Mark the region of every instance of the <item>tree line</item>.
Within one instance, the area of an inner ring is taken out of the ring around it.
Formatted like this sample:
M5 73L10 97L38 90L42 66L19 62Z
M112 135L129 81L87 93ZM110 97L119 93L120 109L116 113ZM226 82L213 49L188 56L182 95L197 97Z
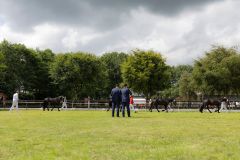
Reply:
M0 91L11 97L13 92L18 89L21 93L21 99L42 99L45 97L53 97L61 95L67 96L68 99L77 100L89 97L97 99L108 98L111 90L116 84L122 84L127 83L132 90L136 93L141 94L148 98L155 96L181 97L184 99L197 98L198 95L221 95L234 94L238 95L240 90L240 55L236 49L219 46L214 46L201 57L195 60L193 65L185 65L171 66L166 64L166 60L161 53L150 50L144 50L136 49L128 53L120 52L115 52L105 53L100 56L91 53L79 52L62 53L56 54L49 49L43 50L27 48L24 44L9 43L6 39L0 43Z

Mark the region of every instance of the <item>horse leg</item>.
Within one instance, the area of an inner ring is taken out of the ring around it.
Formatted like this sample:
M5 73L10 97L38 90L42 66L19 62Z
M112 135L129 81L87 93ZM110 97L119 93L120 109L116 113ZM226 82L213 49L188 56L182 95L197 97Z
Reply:
M207 108L210 113L212 113L209 108L209 105L207 105Z
M49 101L46 106L48 111L49 111L49 107L50 103Z
M220 106L218 104L217 108L217 112L220 113Z
M45 107L43 102L42 108L43 106L43 111L45 111Z
M204 105L203 103L200 107L199 111L202 113L203 113Z
M156 105L156 108L158 112L160 112L158 108L158 105Z
M53 111L53 110L55 107L53 104L52 107L51 111Z
M168 112L168 105L164 105L166 112Z
M46 105L45 100L42 105L43 109L44 112L46 108Z
M149 111L152 112L152 103L149 108Z

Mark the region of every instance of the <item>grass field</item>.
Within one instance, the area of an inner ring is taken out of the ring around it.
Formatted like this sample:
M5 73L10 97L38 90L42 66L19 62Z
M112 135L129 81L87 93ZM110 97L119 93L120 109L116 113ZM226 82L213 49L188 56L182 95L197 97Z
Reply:
M61 160L132 160L136 159L157 160L173 159L178 160L206 160L229 159L240 160L240 113L216 113L210 114L206 112L202 114L195 112L177 112L169 113L145 112L133 113L131 118L111 118L111 113L104 111L63 111L43 112L39 110L33 111L22 111L16 112L0 111L0 159L5 160L29 160L27 159L42 160L54 159Z

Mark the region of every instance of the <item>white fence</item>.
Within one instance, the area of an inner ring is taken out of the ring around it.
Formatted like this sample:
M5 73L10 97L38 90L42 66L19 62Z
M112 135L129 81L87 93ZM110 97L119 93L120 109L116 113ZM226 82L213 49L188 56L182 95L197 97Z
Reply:
M109 108L109 103L107 100L103 101L105 100L101 101L91 101L87 102L81 101L67 101L67 104L68 108L83 109L105 109ZM177 102L176 106L171 106L174 110L178 110L182 109L187 110L195 109L199 109L199 108L202 103L203 102L197 101L177 101ZM19 108L27 109L31 109L38 108L38 109L42 108L42 101L36 100L32 101L26 100L23 100L19 101ZM136 107L139 109L148 109L148 106L144 100L145 99L135 99L134 102L135 107ZM236 103L232 101L229 106L228 109L233 110L239 110L240 108L240 103ZM0 104L0 109L7 109L11 107L12 103L12 101L7 101L6 100L4 108L2 104ZM160 109L165 107L163 107L163 106L159 106Z

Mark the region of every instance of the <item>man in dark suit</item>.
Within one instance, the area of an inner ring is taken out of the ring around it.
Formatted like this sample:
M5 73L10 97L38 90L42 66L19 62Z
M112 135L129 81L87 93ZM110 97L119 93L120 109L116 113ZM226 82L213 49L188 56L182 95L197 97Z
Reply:
M130 110L129 105L130 99L130 95L132 95L132 93L128 88L126 83L124 86L125 87L121 89L122 106L122 116L125 117L125 108L126 106L127 110L128 117L130 117Z
M119 107L121 99L121 91L118 86L118 83L115 88L113 88L111 92L112 100L112 117L114 117L115 107L117 110L117 117L119 117Z

